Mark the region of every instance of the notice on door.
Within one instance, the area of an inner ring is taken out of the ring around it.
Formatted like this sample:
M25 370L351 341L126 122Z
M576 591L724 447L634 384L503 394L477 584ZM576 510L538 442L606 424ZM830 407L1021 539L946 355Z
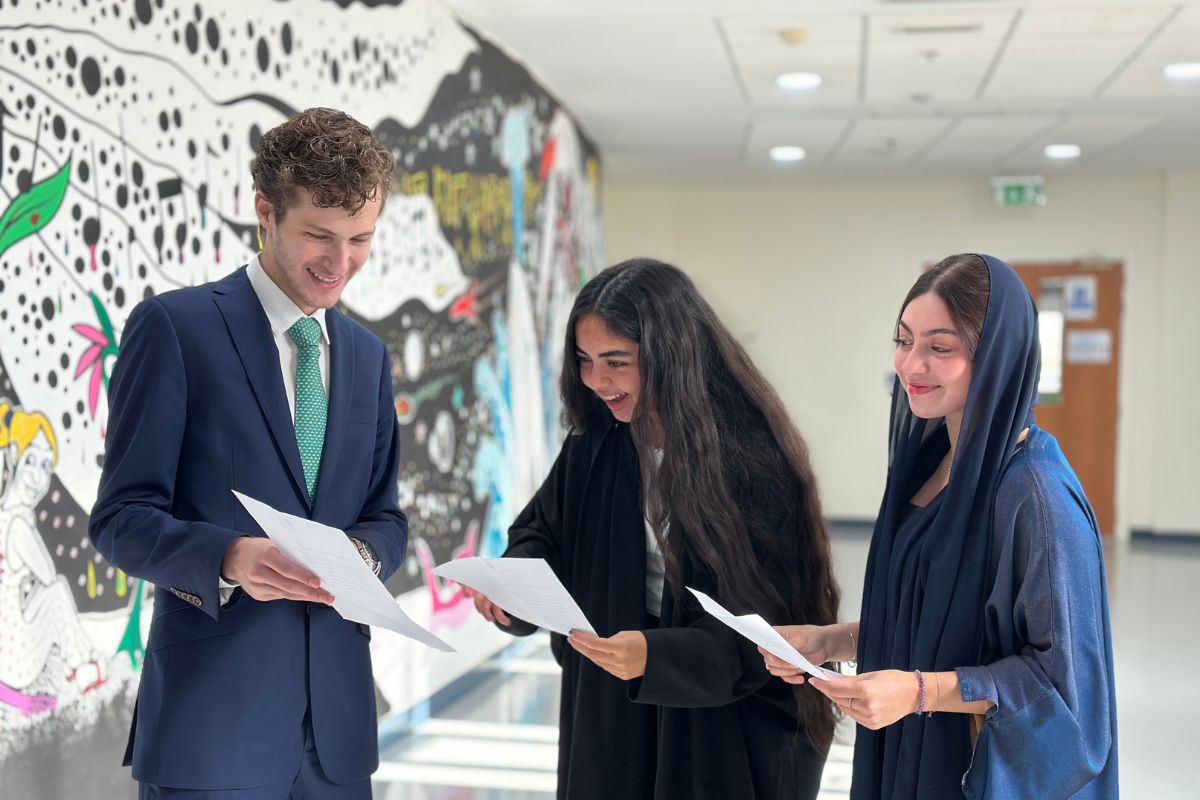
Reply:
M1066 360L1068 364L1109 364L1112 360L1112 331L1105 329L1085 329L1067 331L1067 355Z
M1065 281L1064 291L1065 297L1065 307L1064 316L1067 321L1090 321L1096 319L1097 307L1098 283L1096 276L1092 275L1068 277Z

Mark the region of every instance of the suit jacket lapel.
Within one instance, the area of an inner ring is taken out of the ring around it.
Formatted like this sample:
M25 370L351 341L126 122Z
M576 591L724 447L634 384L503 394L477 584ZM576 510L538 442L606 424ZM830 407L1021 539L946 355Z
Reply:
M330 338L329 400L321 466L314 508L321 507L323 499L333 490L334 478L341 447L345 437L353 388L353 377L355 373L354 350L350 326L344 316L334 309L328 309L326 313L326 323Z
M295 486L306 507L310 509L307 489L295 434L295 427L290 412L280 370L279 353L271 332L269 322L243 268L215 285L214 300L221 313L255 395Z

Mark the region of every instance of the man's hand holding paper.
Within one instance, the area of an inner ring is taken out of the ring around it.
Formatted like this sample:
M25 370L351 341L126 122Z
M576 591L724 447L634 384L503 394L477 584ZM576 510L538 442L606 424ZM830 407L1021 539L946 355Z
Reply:
M280 512L250 497L234 491L237 498L284 555L316 576L322 589L333 597L331 605L345 619L392 630L443 652L453 652L453 648L417 624L404 613L376 575L372 572L344 532L310 520Z

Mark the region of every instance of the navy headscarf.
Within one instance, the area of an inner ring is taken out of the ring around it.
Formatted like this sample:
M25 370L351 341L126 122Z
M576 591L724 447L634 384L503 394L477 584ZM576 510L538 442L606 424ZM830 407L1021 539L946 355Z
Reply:
M983 633L983 609L992 581L989 571L994 498L1003 473L1014 454L1022 431L1031 423L1040 367L1036 311L1030 294L1010 266L992 256L978 256L986 263L990 284L985 321L976 354L949 483L925 512L915 516L901 543L896 540L907 504L950 447L944 419L926 420L914 416L897 376L893 388L889 449L890 465L882 507L874 529L865 578L858 657L860 673L885 669L944 671L980 664ZM911 715L879 731L857 728L852 796L856 800L908 800L912 798L962 798L961 781L970 761L969 717L962 714L936 714L931 717Z

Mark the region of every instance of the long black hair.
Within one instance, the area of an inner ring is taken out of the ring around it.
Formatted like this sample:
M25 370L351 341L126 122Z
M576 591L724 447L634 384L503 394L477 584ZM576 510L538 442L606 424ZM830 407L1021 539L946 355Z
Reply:
M683 561L688 557L712 575L720 592L747 605L775 624L794 622L825 624L835 622L840 594L832 573L829 541L807 448L774 390L681 269L658 261L636 258L605 269L581 289L568 320L561 383L566 423L578 429L611 416L600 400L579 378L575 329L582 316L596 315L616 334L638 343L641 390L630 424L641 464L648 516L660 540L672 589L680 597ZM747 492L783 498L800 523L799 553L794 563L776 564L790 575L793 592L786 598L764 577L759 563L776 555L775 533L756 510L737 506ZM831 706L819 693L798 687L796 694L801 725L815 750L827 752L836 720ZM662 448L661 464L654 453L656 445ZM670 536L663 536L669 520Z

